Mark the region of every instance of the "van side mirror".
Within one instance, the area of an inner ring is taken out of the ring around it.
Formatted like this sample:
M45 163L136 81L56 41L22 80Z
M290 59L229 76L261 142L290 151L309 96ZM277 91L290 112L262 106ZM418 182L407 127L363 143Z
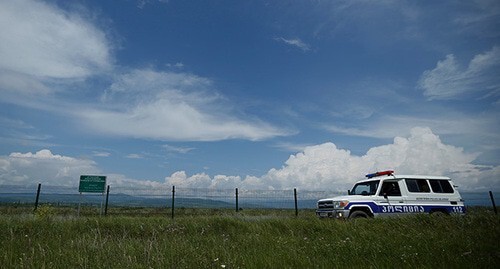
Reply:
M347 191L348 195L351 195L351 190L349 190Z

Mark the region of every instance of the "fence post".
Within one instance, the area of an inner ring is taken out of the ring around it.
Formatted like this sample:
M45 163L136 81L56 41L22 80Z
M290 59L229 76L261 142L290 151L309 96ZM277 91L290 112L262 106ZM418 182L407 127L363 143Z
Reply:
M38 206L39 201L39 197L41 188L41 183L38 184L36 199L35 202L35 206L34 211L36 211Z
M106 199L105 206L105 210L104 215L107 216L108 206L108 202L110 189L110 185L108 185L107 188Z
M239 212L239 208L238 193L238 188L235 188L235 192L236 204L236 212Z
M297 191L295 187L294 190L294 194L295 210L295 216L298 216L298 208L297 195Z
M175 186L172 186L172 198L171 213L171 218L174 219L174 211L175 201L174 203L175 199Z
M495 214L497 214L497 210L494 198L492 191L489 191L489 193L492 204Z

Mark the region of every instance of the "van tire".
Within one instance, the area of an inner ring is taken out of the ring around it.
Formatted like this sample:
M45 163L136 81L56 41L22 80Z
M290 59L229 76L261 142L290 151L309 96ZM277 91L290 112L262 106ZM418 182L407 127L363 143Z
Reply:
M349 215L349 219L364 218L368 218L369 216L365 212L361 211L360 212L359 210L354 212Z
M440 217L449 215L447 213L440 210L432 210L430 213L431 216Z

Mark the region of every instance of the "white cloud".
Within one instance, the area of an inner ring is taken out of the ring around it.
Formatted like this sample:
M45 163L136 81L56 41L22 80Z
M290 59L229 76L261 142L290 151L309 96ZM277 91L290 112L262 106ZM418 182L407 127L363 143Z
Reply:
M182 73L157 72L153 70L135 70L129 73L119 76L102 98L104 108L85 108L75 112L83 124L97 132L113 135L162 140L191 141L211 141L229 139L240 139L259 140L287 134L287 132L257 120L245 120L233 115L238 113L228 101L218 94L209 94L208 90L214 91L210 80L190 74Z
M409 135L412 128L416 126L426 126L438 133L444 135L476 135L485 136L496 139L500 138L496 133L497 126L496 124L497 120L495 112L488 116L476 116L466 115L453 111L451 112L444 112L431 118L399 115L383 116L377 119L372 119L367 124L363 124L363 128L359 127L346 127L335 125L325 125L325 129L332 132L346 135L376 138L392 138L395 136L404 136Z
M19 185L30 186L39 183L46 186L52 186L73 187L76 194L80 176L86 174L94 174L107 176L107 184L111 185L113 189L124 192L130 193L132 189L136 195L142 190L146 191L150 194L157 191L163 194L166 192L163 189L170 187L157 181L131 179L119 174L107 174L102 172L98 167L97 163L91 160L58 155L53 153L46 148L35 153L22 153L16 152L12 153L8 156L0 156L0 185Z
M500 72L500 47L496 46L484 53L474 56L466 68L462 67L457 61L453 54L447 55L445 59L438 62L434 69L425 71L422 75L419 81L419 87L424 90L424 95L431 99L450 99L461 98L468 94L479 94L477 93L489 94L494 93L498 95L500 92L500 80L498 75Z
M318 21L313 35L321 37L326 36L331 36L335 38L345 38L353 40L359 39L372 47L376 47L380 44L394 43L406 39L415 40L419 38L422 34L419 28L419 22L426 13L414 3L410 1L389 1L342 0L340 1L326 1L316 3L313 11L313 15L309 15L314 21ZM301 13L308 12L308 10L301 10Z
M111 45L104 31L97 27L90 17L85 15L86 11L81 8L74 12L64 10L53 4L49 4L43 1L21 0L17 1L0 1L0 46L0 99L4 102L37 109L48 110L60 109L66 105L65 100L58 100L53 97L59 93L75 91L75 84L83 81L93 75L105 73L113 69L111 50Z
M192 187L194 185L197 187L202 188L206 188L210 186L211 182L211 180L209 176L203 173L194 175L188 178L186 172L184 171L180 171L173 173L171 176L166 179L166 182L171 185L178 186L188 186Z
M428 117L420 116L421 117L398 115L383 115L373 118L368 121L359 123L337 124L329 124L324 126L325 129L335 134L382 139L389 139L398 136L409 136L413 128L417 126L426 126L433 130L434 133L448 137L453 137L455 142L457 142L461 145L471 145L471 140L476 150L499 149L500 132L498 121L499 114L496 112L491 112L487 114L472 115L464 114L462 112L451 110L446 111L440 111Z
M20 129L31 130L35 128L31 125L21 120L8 118L3 116L0 116L0 125L2 128L9 129Z
M237 187L244 189L276 190L296 188L304 190L320 190L343 191L351 187L352 183L370 172L393 169L399 174L449 175L462 191L498 190L497 181L500 174L500 166L473 165L478 154L467 153L461 148L445 144L429 128L413 128L409 137L395 137L393 143L372 148L362 156L353 155L349 150L341 149L331 142L307 147L301 152L290 156L281 168L274 168L261 176L247 176L243 178L239 176L217 175L212 177L204 173L188 176L185 171L178 171L165 178L165 182L129 179L122 175L108 174L109 183L115 188L160 189L167 189L173 185L180 188L198 188L229 189ZM32 184L40 182L51 185L76 186L81 174L102 174L96 163L90 160L57 155L48 150L42 150L35 153L15 153L0 157L0 184Z
M35 95L46 95L54 92L55 91L45 84L43 79L29 75L24 74L3 69L0 67L0 90L15 92L14 93L26 96ZM13 99L17 96L6 96L4 92L3 98L9 98Z
M306 28L318 39L331 38L338 40L352 40L366 45L366 49L379 50L380 46L387 47L403 42L400 46L409 46L405 43L411 40L412 46L420 46L426 49L441 51L454 42L469 42L478 38L490 40L498 40L500 25L498 18L500 7L498 0L460 1L434 1L430 3L425 3L418 1L407 1L381 0L377 1L355 0L339 0L335 1L312 1L304 9L304 3L300 2L296 4L279 5L284 18L282 24L295 23L294 32Z
M8 156L0 156L0 184L15 185L20 185L34 183L38 183L62 186L73 186L78 184L79 176L83 174L92 174L99 173L99 169L94 161L86 159L80 159L54 154L49 150L45 149L34 153L12 153Z
M97 151L93 151L93 155L97 157L110 157L111 155L111 153L107 152Z
M174 103L169 100L163 99L147 104L137 106L130 111L121 112L101 110L84 110L80 115L84 124L98 132L108 135L124 136L129 137L162 140L191 141L211 141L240 138L241 139L258 140L286 134L271 126L263 123L252 123L229 117L216 117L187 104L182 104Z
M309 51L311 46L305 43L301 40L297 38L293 39L286 39L282 37L278 37L274 39L277 41L283 42L288 45L293 46L300 49L304 51Z
M2 101L71 117L89 129L101 134L150 139L186 141L209 141L229 139L259 140L288 134L288 132L246 115L215 91L210 79L186 73L161 72L145 69L119 74L112 64L111 46L105 32L98 27L92 20L79 14L61 9L55 5L37 1L20 0L16 1L0 1L0 31L2 35L0 42L0 93ZM86 103L71 101L71 91L80 88L89 88L88 79L97 75L113 80L112 84L101 97L102 106L95 105L95 100L91 100ZM172 66L182 68L183 64L179 62Z
M308 144L290 143L288 142L279 142L272 146L279 149L280 149L284 151L289 151L294 152L303 151L307 146L311 146L312 145Z
M247 188L270 189L288 189L296 187L306 190L332 190L341 191L349 188L354 181L371 172L389 169L393 169L400 174L412 174L445 175L452 177L462 190L481 190L497 187L491 184L499 175L499 167L487 166L481 166L472 164L478 154L466 153L460 148L445 144L428 128L413 128L408 138L396 137L394 143L372 148L363 156L352 155L350 151L338 148L334 143L327 143L306 147L304 151L291 156L279 170L274 168L261 177L249 176L243 179L238 177L230 179L221 175L211 178L205 174L198 174L188 177L184 171L178 172L166 178L166 183L183 187L217 187L222 178L226 186Z
M80 16L74 13L64 11L55 6L39 1L20 0L16 1L0 1L0 31L2 35L0 42L0 70L13 72L38 78L79 78L88 76L96 72L109 69L110 65L110 49L109 44L104 33Z
M500 33L498 16L500 15L500 5L498 1L494 0L480 0L478 1L468 1L459 3L467 5L463 14L455 14L455 15L452 21L459 26L457 27L460 31L464 31L472 33L481 37L498 37Z
M140 159L144 158L142 155L138 154L129 154L125 157L131 159Z
M184 147L179 147L166 144L162 146L167 152L173 152L183 154L189 153L188 152L193 150L196 148Z
M178 62L174 64L168 63L167 62L166 67L173 68L181 69L185 67L185 66L182 62Z
M135 69L126 73L118 74L115 77L112 84L102 97L103 102L112 101L131 101L140 102L149 101L158 97L167 97L176 101L188 100L192 102L203 98L209 98L208 96L200 96L212 86L212 81L206 78L187 73L165 72L158 71L151 69ZM210 98L217 98L218 96L215 95Z

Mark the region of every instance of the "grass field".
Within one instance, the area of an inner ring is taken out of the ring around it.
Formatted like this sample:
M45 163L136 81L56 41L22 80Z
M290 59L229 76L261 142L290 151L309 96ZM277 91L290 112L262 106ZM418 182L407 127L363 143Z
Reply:
M133 217L128 210L125 216L117 213L121 210L116 209L115 214L106 217L88 216L77 217L49 207L42 207L34 214L6 207L0 209L0 268L7 268L500 268L500 217L485 209L470 210L467 216L436 217L425 215L388 219L374 219L351 221L319 220L314 215L314 211L301 211L297 218L291 211L243 211L238 213L221 210L194 210L182 213L173 220L167 216L156 214L144 214Z

